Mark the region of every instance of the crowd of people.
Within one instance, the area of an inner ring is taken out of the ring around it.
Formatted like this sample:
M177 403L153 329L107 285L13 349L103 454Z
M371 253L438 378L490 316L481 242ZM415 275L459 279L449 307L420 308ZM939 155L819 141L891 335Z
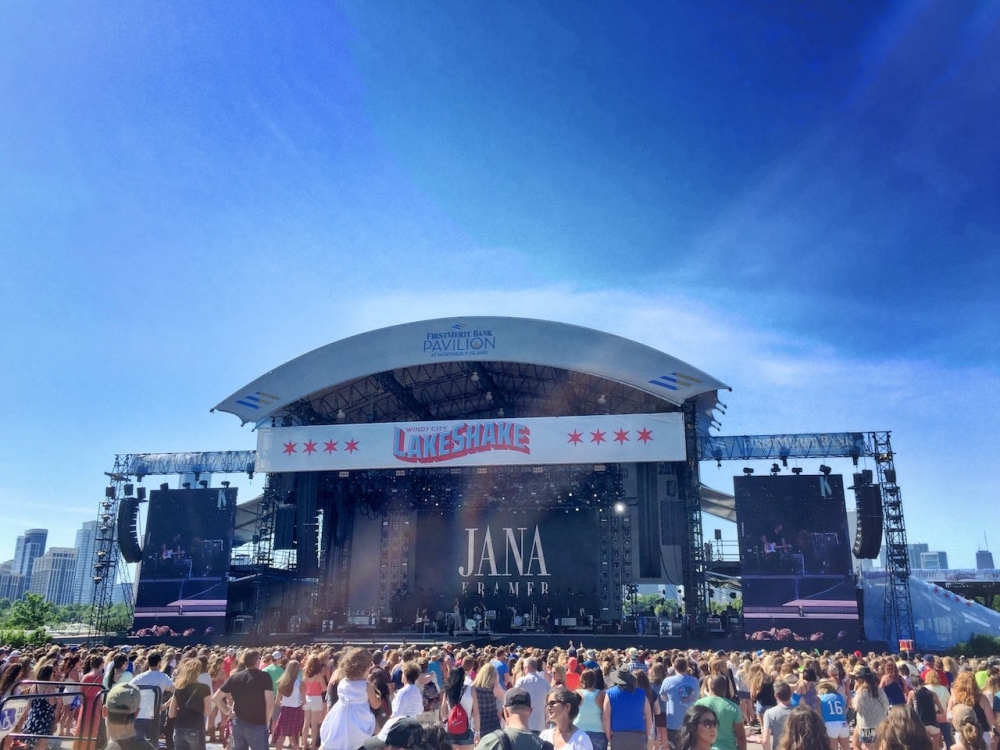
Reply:
M257 648L78 648L54 646L25 653L0 647L0 706L19 704L24 710L2 718L15 747L43 750L52 743L78 750L204 750L211 741L229 750L380 750L385 747L448 750L746 750L749 738L772 750L1000 750L1000 659L807 651L793 649L748 652L567 648L519 648L515 646L405 646L373 648L322 645Z

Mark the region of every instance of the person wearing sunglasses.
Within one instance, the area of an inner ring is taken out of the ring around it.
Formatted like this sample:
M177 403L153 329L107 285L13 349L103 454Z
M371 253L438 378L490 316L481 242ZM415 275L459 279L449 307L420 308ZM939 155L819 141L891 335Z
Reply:
M681 727L677 735L673 750L709 750L715 743L718 735L719 721L715 713L710 707L700 704L695 704L684 715Z
M576 727L574 722L578 715L582 700L579 695L571 691L565 686L560 685L551 689L546 696L545 720L553 725L541 732L541 739L552 743L555 750L563 748L570 750L593 750L593 745L588 733Z

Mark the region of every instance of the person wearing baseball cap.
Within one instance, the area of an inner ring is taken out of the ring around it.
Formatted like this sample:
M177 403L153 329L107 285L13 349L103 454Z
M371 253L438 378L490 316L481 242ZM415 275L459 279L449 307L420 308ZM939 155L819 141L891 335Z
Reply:
M512 746L518 750L541 750L543 743L540 737L529 729L528 720L533 711L531 694L525 689L514 687L507 691L504 696L503 707L503 716L506 723L506 728L488 734L479 741L475 750L503 750L505 743L502 735L506 735Z
M366 740L361 747L365 750L404 750L411 748L421 747L424 739L424 727L416 718L402 716L404 717L392 717L378 734Z
M139 713L141 702L141 692L139 688L129 683L119 683L110 690L105 699L103 710L107 728L108 742L105 750L157 750L145 737L136 734L135 721Z

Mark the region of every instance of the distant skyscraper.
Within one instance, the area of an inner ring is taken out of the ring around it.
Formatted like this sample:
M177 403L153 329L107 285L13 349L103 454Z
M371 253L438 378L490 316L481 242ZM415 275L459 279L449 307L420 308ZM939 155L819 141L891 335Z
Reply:
M17 538L12 572L23 575L30 581L34 560L45 553L48 529L27 529L25 534Z
M25 591L26 583L24 576L13 572L13 560L0 563L0 599L7 599L11 601L15 601L20 600L23 596Z
M78 552L75 548L64 548L54 547L35 560L28 590L32 593L38 594L54 605L65 605L73 602L74 571Z
M84 522L76 534L75 546L77 550L77 557L74 571L73 592L73 603L88 604L93 602L94 584L94 559L98 526L98 521Z
M976 552L976 568L980 570L991 570L995 568L992 552L988 550L980 550Z

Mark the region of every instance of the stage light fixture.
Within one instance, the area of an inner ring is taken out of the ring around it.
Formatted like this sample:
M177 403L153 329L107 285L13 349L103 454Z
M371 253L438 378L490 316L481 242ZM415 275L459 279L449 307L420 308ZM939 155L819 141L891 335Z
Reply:
M860 454L860 450L856 445L850 449L849 454L852 460L854 466L858 466Z
M169 487L168 483L161 483L159 487L160 491L166 491L170 488Z
M772 476L775 476L780 473L781 469L781 468L777 463L773 463L770 472Z
M833 470L828 466L822 464L819 468L820 473L821 473L825 476L829 476Z
M473 371L470 377L470 380L474 383L478 383L480 379L478 372L474 371Z
M498 411L498 416L502 418L503 417L505 416L505 412L503 408L501 406Z
M191 483L189 482L186 482L182 483L182 488L185 489L190 489L191 487Z
M712 450L712 454L713 458L717 461L717 467L720 468L722 466L721 462L723 454L722 449L717 447Z
M336 419L343 421L346 417L346 415L343 409L342 408L337 411L336 415Z
M206 480L199 480L198 483L203 489L207 489L208 487L208 481Z
M746 467L742 469L745 476L749 476L753 475L754 471L754 469L750 467Z
M223 481L220 483L222 487L227 489L230 487L231 483L230 481Z
M493 401L493 397L492 392L488 391L487 391L485 395L485 398L487 402L491 402Z
M607 401L606 395L602 393L598 399L598 403L601 405L605 405Z
M625 514L626 507L623 502L616 502L614 505L614 509L616 513L621 514Z
M780 457L782 467L788 467L788 459L791 452L786 448L782 448L779 452L779 459Z
M802 474L803 470L801 467L792 467L791 472L796 476Z

